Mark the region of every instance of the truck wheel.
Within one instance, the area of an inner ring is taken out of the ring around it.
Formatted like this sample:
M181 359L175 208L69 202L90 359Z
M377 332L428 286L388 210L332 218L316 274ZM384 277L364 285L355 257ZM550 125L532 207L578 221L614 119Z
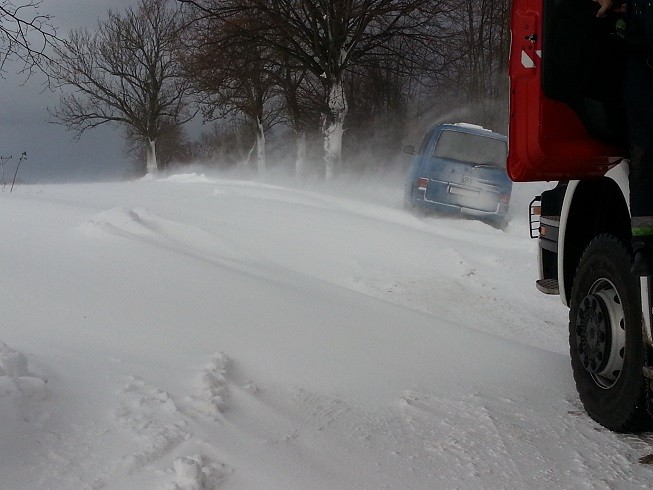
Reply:
M581 259L576 272L570 302L569 338L572 370L580 398L588 414L597 422L609 429L620 432L637 432L651 427L651 420L647 413L646 398L646 381L642 373L645 357L641 326L642 321L638 280L630 272L631 256L621 241L610 235L599 235L590 242Z

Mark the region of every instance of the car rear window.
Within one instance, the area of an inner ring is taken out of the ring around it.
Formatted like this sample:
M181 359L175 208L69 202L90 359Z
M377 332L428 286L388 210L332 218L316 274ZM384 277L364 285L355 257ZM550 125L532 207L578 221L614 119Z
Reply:
M434 157L459 161L477 165L487 165L500 168L506 168L507 151L507 145L505 141L478 135L452 130L443 130L440 134L435 148L433 152Z

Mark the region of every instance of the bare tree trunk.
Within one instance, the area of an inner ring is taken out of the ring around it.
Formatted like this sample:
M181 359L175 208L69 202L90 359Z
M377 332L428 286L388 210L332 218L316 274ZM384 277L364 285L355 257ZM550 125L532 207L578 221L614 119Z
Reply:
M256 140L257 156L257 169L259 174L264 174L266 170L266 146L265 135L263 125L260 118L258 116L256 120L257 124Z
M238 166L238 168L243 169L245 169L249 167L249 163L251 160L251 156L254 150L254 146L252 146L248 152L247 157L239 161Z
M306 133L303 129L296 132L296 150L295 171L295 175L298 179L302 177L305 173L306 160L307 148Z
M338 79L331 86L328 97L329 114L324 119L323 125L324 143L325 175L325 179L328 181L334 178L340 167L342 152L342 141L344 130L344 122L348 109L344 87L342 81Z
M146 173L153 175L158 173L158 168L156 154L156 144L155 140L149 140L147 155Z

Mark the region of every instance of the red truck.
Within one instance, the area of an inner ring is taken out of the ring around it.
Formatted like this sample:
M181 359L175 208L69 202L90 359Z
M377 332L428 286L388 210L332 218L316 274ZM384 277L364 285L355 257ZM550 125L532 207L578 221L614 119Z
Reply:
M615 14L601 19L595 16L598 5L590 0L513 0L511 23L512 40L509 72L511 85L508 172L513 181L550 181L556 183L531 202L531 236L538 238L539 278L535 284L542 293L558 295L569 310L569 340L572 370L580 399L589 415L605 427L618 432L636 432L652 428L651 408L653 369L653 340L651 326L651 278L637 278L630 273L632 256L628 184L627 129L621 91L624 68L623 50L614 34Z

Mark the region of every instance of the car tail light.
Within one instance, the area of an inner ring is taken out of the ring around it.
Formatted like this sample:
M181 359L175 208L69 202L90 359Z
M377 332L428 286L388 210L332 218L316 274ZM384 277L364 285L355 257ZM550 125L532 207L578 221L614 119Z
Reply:
M501 194L499 198L499 202L503 204L509 204L511 198L511 194L507 193L508 194Z
M428 178L421 177L419 178L418 178L416 182L416 186L418 189L419 190L426 190L429 180Z

